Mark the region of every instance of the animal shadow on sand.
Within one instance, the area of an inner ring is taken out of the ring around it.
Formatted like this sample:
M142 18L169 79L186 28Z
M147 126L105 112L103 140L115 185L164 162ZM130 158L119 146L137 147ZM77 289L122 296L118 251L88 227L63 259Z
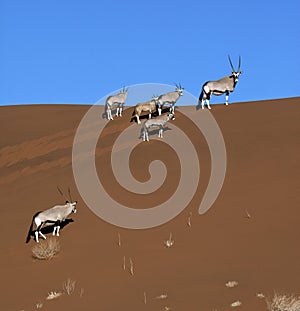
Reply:
M149 115L149 113L144 112L139 116L140 120L147 120ZM166 107L162 109L162 114L167 113L171 112L170 111L169 107ZM159 116L157 109L156 111L152 113L152 118L154 118L158 116ZM132 116L130 122L134 122L137 123L136 117L134 116ZM176 108L178 108L177 105Z
M155 136L157 137L159 132L159 128L154 128L156 129L149 130L148 134L150 138L151 135L152 137ZM163 128L163 135L164 133L164 132L172 130L172 129L166 126L166 127ZM139 139L143 139L143 130L142 128L140 134Z
M41 229L41 231L44 235L47 234L51 233L51 237L54 229L55 224L50 224L46 226ZM60 231L66 226L70 223L74 222L74 220L72 219L66 219L66 220L61 222L60 225ZM33 230L30 235L34 239L35 239L35 235Z

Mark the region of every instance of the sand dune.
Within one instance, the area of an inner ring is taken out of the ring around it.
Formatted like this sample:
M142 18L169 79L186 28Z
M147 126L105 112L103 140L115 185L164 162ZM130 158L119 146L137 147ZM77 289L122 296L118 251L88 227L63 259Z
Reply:
M298 246L299 234L299 176L300 98L285 99L213 106L212 113L218 123L223 135L227 152L227 171L222 191L213 206L206 214L199 216L197 210L210 176L210 154L204 138L196 136L191 124L186 124L181 112L192 111L196 114L202 114L193 107L179 107L176 122L186 127L190 138L196 140L199 147L197 151L201 164L201 183L189 205L180 215L166 224L152 229L142 230L122 229L107 223L94 215L81 198L76 188L72 170L72 146L77 127L90 106L56 105L37 105L0 107L0 123L3 134L0 141L0 159L1 233L1 310L34 310L40 301L43 305L42 310L165 310L166 306L174 310L231 310L230 304L238 300L242 302L240 310L266 310L264 299L256 298L256 292L272 296L274 291L299 294L300 250ZM154 194L147 196L131 194L128 190L119 187L108 164L111 149L110 142L126 127L136 127L138 140L138 125L130 122L132 110L128 110L121 119L116 119L107 126L101 142L96 148L96 164L99 176L104 175L112 196L134 208L146 208L168 199L176 189L180 170L176 156L169 157L169 151L161 142L151 141L138 147L135 151L130 169L138 180L146 181L149 177L148 164L155 158L165 162L169 171L166 181ZM78 200L78 213L72 216L74 221L63 228L59 239L62 249L58 257L48 261L36 261L30 256L34 241L24 244L33 213L65 201L56 190L57 184L66 192L69 185L72 190L72 196ZM47 294L52 291L61 291L63 282L70 278L77 281L73 295L46 301ZM167 249L164 244L171 231L175 244ZM83 143L89 140L95 128L92 124L83 139ZM224 285L231 280L239 284L231 289ZM171 125L162 142L166 141L172 133ZM134 268L134 275L130 275L130 259ZM155 299L166 293L167 298ZM190 216L191 228L186 224ZM118 247L118 233L122 239ZM99 116L99 122L108 123ZM123 265L124 255L126 267L124 272ZM121 145L119 152L127 146Z

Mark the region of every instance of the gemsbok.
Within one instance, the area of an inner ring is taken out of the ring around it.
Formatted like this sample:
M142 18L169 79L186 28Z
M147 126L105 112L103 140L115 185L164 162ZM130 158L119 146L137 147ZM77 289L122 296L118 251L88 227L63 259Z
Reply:
M225 93L226 95L226 100L225 104L228 105L228 103L229 93L233 92L238 81L239 77L239 75L243 73L240 69L241 63L241 58L239 55L239 61L238 68L239 69L235 70L231 60L230 56L228 55L229 62L232 69L232 72L230 76L226 76L218 80L214 81L209 81L205 83L202 87L202 89L199 97L198 104L197 108L199 109L201 104L202 109L204 109L205 101L209 110L210 109L211 109L209 102L211 95L217 95L217 96L221 95Z
M158 111L159 115L161 115L162 109L164 105L170 105L170 113L175 114L175 104L180 97L181 96L183 95L184 88L183 88L180 83L179 85L175 84L176 88L175 91L170 92L159 96L157 101Z
M46 240L46 236L40 231L44 226L54 225L53 235L59 236L59 232L61 224L71 213L77 213L76 207L77 201L71 202L67 200L64 205L57 205L44 211L37 212L33 217L28 233L26 240L27 244L30 240L31 235L33 232L35 236L35 240L38 244L39 240L39 235ZM34 222L37 228L33 231ZM59 192L63 195L60 189L58 188ZM70 189L69 194L70 196Z
M105 105L105 110L106 116L108 120L113 120L112 114L112 110L116 108L117 108L116 116L122 116L122 112L125 104L128 92L128 87L126 90L124 86L123 89L116 95L112 95L107 97Z
M138 124L140 124L141 123L140 118L141 113L144 112L148 112L149 114L149 119L151 119L152 113L154 113L156 111L156 107L158 98L158 96L153 96L151 100L147 102L142 103L138 103L135 107L132 115L134 119L135 116Z
M142 133L143 137L143 141L149 141L149 129L153 127L157 127L159 128L158 137L160 138L164 137L162 135L164 127L167 122L171 120L175 120L174 116L172 113L168 113L168 114L161 115L157 117L154 119L149 119L144 122L141 133Z

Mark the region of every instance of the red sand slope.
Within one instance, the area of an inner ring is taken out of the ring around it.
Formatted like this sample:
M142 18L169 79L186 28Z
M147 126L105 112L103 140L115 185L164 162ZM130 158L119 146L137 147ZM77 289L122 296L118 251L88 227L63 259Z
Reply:
M231 310L230 304L239 299L242 303L240 310L266 310L264 301L256 297L257 292L272 296L274 291L299 294L300 253L299 240L300 232L299 225L300 209L299 188L300 164L299 160L300 114L300 97L281 100L214 106L212 112L222 131L226 145L228 158L226 179L219 197L208 213L198 217L195 201L177 217L163 226L141 231L120 229L101 220L92 213L80 197L74 182L71 163L72 144L76 128L89 106L55 105L0 107L1 138L0 142L1 252L0 310L35 310L37 301L43 303L43 310L163 310L166 306L174 310ZM24 243L33 213L64 201L56 190L57 184L66 191L69 184L78 203L78 214L71 217L75 220L62 229L60 239L62 250L58 257L46 262L36 261L31 257L31 248L34 244L32 239L29 245ZM61 290L62 284L68 277L77 281L74 294L49 301L45 300L48 292ZM114 121L110 128L112 134L129 121L131 113L127 112L122 120ZM122 268L125 255L127 267L131 257L134 265L134 276ZM168 237L172 231L175 243L172 248L166 249L163 243ZM200 153L204 164L210 159L206 146ZM236 288L226 288L225 283L231 280L239 282ZM137 164L135 175L143 177L144 169ZM186 225L189 212L193 212L191 229ZM106 152L98 150L97 159L99 164ZM171 180L161 194L165 195L173 186ZM165 293L169 296L164 300L154 298ZM204 167L204 179L209 177L209 169ZM177 111L194 110L194 107L182 107ZM118 247L118 232L121 236L122 246ZM148 297L144 305L144 291ZM246 210L251 216L250 220L246 216ZM175 122L182 122L179 115ZM153 152L153 160L158 156Z

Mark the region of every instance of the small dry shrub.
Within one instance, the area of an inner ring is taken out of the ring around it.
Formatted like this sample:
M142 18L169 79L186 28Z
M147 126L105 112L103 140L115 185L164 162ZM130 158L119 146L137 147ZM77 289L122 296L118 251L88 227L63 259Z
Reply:
M76 281L72 280L69 277L63 284L63 290L65 294L69 295L69 296L73 294L75 289Z
M52 258L58 254L60 250L60 244L57 238L53 237L50 238L46 240L43 240L33 246L31 250L32 250L33 257L40 260L47 260Z
M272 299L268 298L266 301L267 303L268 311L300 311L300 297L297 297L293 295L282 295L275 293Z

